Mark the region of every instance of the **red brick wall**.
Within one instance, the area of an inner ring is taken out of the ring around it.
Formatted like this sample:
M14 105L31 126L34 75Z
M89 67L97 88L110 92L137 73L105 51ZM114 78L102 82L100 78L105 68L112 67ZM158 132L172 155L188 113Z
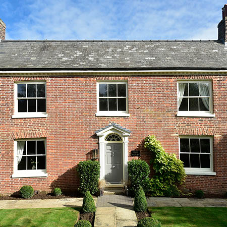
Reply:
M161 143L167 152L179 154L178 135L207 135L214 136L214 171L218 174L214 176L187 176L186 186L192 190L201 189L212 194L219 194L227 191L227 129L226 125L227 117L227 81L225 76L218 75L214 76L168 76L162 75L160 76L102 77L89 76L39 77L0 77L0 189L0 193L13 193L26 184L32 185L35 190L44 190L49 191L53 186L58 186L65 190L76 190L79 184L75 168L79 161L88 159L88 153L92 150L98 148L98 139L94 134L96 130L106 126L112 121L132 131L129 139L129 152L139 147L141 151L141 157L149 163L151 157L149 152L143 149L143 139L150 134L154 134ZM213 80L214 118L199 118L177 117L177 79L208 79ZM42 138L45 137L47 142L47 169L48 177L32 178L12 178L13 171L14 139L31 138ZM25 80L37 81L46 80L48 118L37 118L11 119L14 112L14 81L22 81ZM96 80L128 80L129 117L96 117L97 108L96 91Z

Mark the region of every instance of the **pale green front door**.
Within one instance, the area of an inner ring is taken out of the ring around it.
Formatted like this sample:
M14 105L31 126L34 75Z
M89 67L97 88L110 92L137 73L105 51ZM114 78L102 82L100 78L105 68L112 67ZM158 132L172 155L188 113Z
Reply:
M105 180L109 183L113 184L117 184L122 183L123 177L123 144L121 143L108 143L106 144L105 161Z

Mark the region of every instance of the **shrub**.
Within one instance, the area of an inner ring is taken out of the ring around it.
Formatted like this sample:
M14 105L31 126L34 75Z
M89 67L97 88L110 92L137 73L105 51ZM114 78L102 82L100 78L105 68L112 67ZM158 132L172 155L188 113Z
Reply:
M168 188L164 193L165 196L170 197L179 197L181 193L180 194L180 190L176 187L178 186L172 185L169 187Z
M34 194L34 188L33 190L32 186L26 185L20 188L20 193L23 198L28 199L26 198L31 198Z
M152 135L145 138L145 142L144 147L151 151L153 155L151 162L152 163L155 174L150 183L151 183L151 187L150 192L152 196L163 196L171 191L171 187L176 187L182 184L185 180L186 175L184 170L183 163L181 160L177 159L175 154L170 154L166 153L158 140L156 140L155 136Z
M143 212L147 210L147 203L146 199L145 194L142 187L140 185L139 188L136 193L134 203L134 210L137 212Z
M98 184L100 172L100 165L98 161L93 161L89 160L87 161L83 161L79 162L77 169L80 179L80 184L79 191L84 194L85 194L86 191L90 191L91 194L95 194L98 190Z
M62 193L61 189L59 188L54 188L53 193L55 196L60 196Z
M150 168L148 164L145 161L141 160L133 160L128 162L128 175L130 183L129 188L130 192L131 190L134 196L135 192L139 189L139 186L143 186L142 187L145 193L146 192L149 190L150 181L149 180Z
M195 195L197 198L201 198L200 199L204 197L204 192L201 190L197 190L195 191Z
M161 227L161 223L156 219L151 217L147 217L142 219L138 222L137 227Z
M85 195L83 199L82 212L87 213L91 212L95 212L96 211L96 207L94 201L94 200L89 191L88 191L84 193L86 194Z
M89 221L85 220L80 220L73 226L76 227L92 227L91 223Z

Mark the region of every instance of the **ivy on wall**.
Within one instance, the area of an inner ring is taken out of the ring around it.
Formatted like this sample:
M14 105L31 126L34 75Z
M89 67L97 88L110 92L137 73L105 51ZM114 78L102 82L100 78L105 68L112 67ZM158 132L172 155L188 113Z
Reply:
M152 196L177 196L181 193L180 192L178 188L180 185L184 183L186 175L184 170L183 163L182 161L177 158L175 154L170 154L165 152L164 148L161 146L160 142L156 139L154 135L150 135L145 138L145 142L144 147L153 153L153 157L151 160L155 174L153 178L151 178L150 192Z

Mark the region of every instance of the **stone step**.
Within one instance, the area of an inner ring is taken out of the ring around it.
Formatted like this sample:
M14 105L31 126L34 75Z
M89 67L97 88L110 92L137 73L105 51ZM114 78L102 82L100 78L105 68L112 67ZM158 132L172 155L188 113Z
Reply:
M104 195L120 195L124 194L124 188L121 186L106 186L104 189Z

